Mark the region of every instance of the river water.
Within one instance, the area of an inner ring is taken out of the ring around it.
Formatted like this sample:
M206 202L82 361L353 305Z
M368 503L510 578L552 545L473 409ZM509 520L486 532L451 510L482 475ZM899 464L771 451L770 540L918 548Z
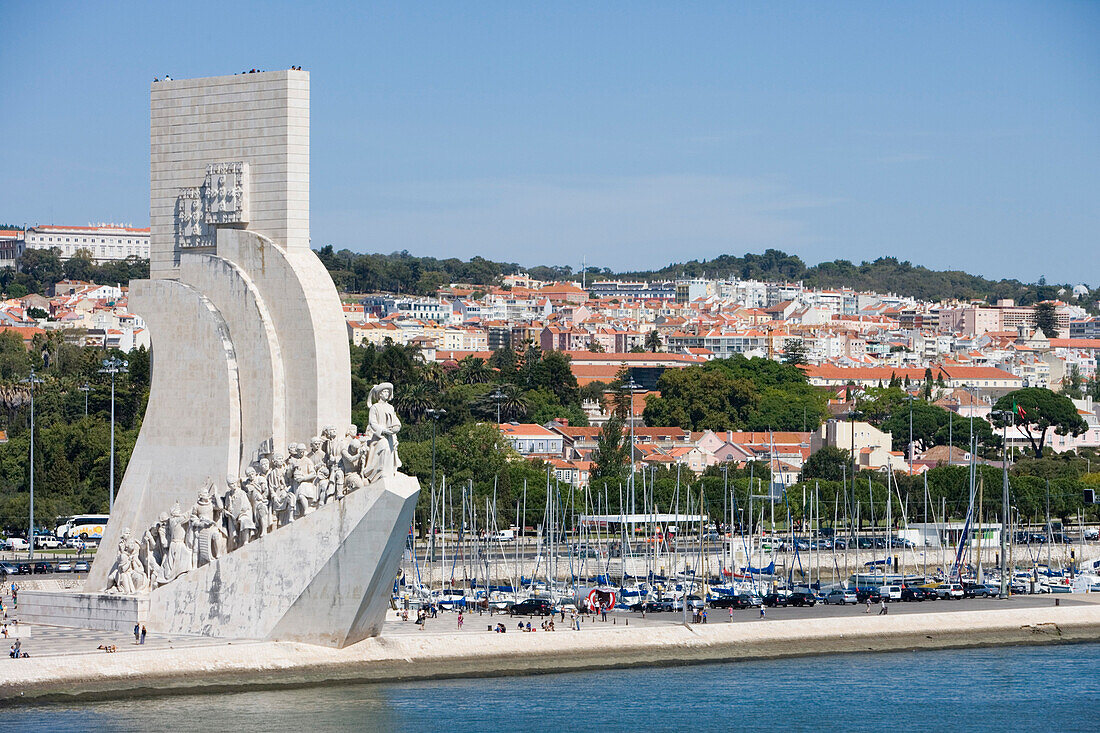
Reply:
M377 731L582 731L857 730L982 730L1100 731L1100 648L1099 644L841 655L707 665L569 673L536 676L362 685L337 685L269 691L127 699L77 704L58 703L16 707L0 712L0 730L23 731L91 730L98 731L311 731L334 730Z

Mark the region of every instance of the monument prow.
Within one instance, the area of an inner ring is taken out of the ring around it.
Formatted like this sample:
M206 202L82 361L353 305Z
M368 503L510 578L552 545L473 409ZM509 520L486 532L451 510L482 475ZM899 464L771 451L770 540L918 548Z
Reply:
M351 423L350 353L342 304L330 276L309 245L309 74L297 69L154 83L151 94L150 279L131 282L131 309L146 318L152 346L152 387L144 421L85 588L69 602L26 594L24 615L48 624L50 607L62 623L114 629L133 615L156 631L265 639L280 638L340 646L377 634L415 506L417 481L398 472L397 434L401 425L391 405L394 385L377 385L371 394L370 424L362 436Z

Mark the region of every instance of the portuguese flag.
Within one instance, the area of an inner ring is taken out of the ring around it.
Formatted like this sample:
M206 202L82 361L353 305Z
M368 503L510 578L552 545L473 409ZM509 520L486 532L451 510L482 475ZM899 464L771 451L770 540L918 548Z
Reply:
M1016 404L1015 399L1013 402L1012 412L1016 415L1021 418L1025 417L1027 413L1022 407Z

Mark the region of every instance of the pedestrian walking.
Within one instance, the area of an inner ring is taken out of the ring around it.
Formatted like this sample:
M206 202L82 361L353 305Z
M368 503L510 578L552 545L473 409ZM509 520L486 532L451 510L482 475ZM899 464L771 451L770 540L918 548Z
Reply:
M887 603L885 598L882 598L880 604L881 602L881 607L878 615L888 615L888 610Z
M457 618L457 627L460 631L462 629L464 621L464 614L460 611Z
M733 609L732 605L731 605L728 610L729 618L729 622L732 622L733 618Z
M866 608L864 613L870 613L871 609L871 599L869 595L866 599Z
M760 607L760 614L759 618L764 620L766 613L765 607L762 604Z
M703 624L707 624L707 612L704 608L701 612L701 620Z
M139 644L144 645L146 639L147 631L146 626L142 625L140 633L140 640Z
M135 644L138 644L140 640L140 624L135 624L133 631L134 636L135 640Z

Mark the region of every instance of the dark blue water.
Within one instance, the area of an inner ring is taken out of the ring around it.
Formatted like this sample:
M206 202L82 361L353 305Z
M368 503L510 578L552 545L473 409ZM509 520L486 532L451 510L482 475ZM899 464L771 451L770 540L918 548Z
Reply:
M337 685L299 689L17 707L0 712L0 730L23 731L87 730L104 731L194 730L207 732L361 730L536 732L541 731L649 731L894 730L1033 730L1045 733L1100 730L1100 643L1096 644L832 656L700 666L571 673L538 676L366 685Z

